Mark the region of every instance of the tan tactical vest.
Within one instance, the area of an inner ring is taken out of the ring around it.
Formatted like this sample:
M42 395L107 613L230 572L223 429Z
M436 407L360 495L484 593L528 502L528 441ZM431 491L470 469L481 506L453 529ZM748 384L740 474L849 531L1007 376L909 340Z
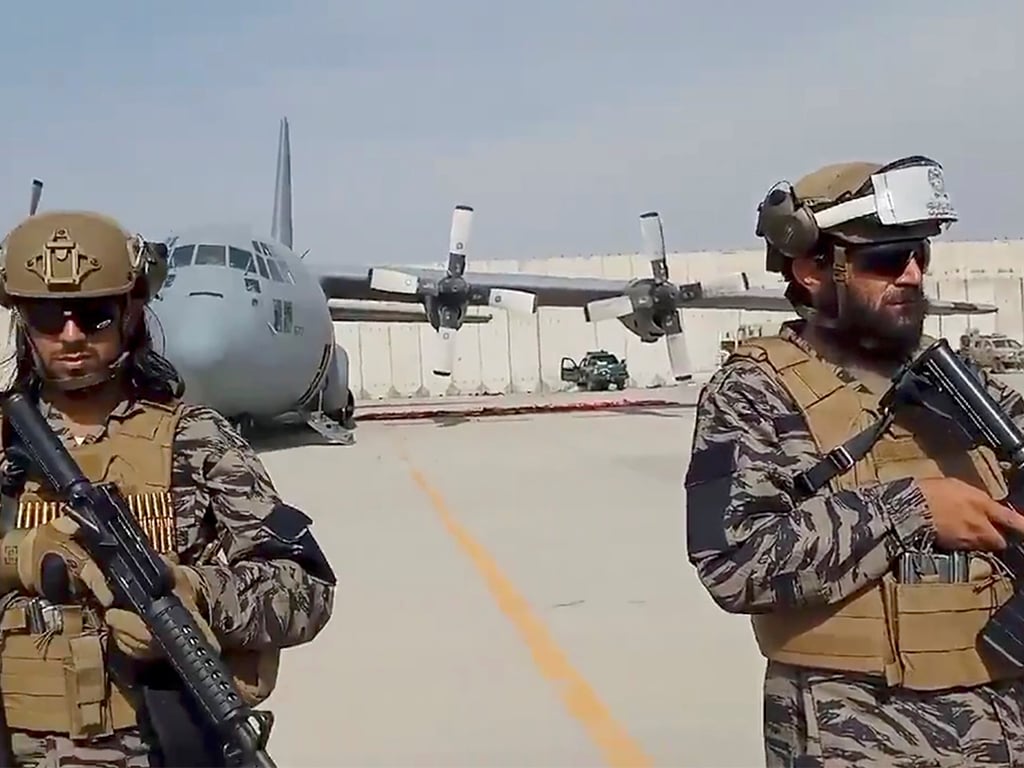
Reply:
M135 712L123 691L108 678L105 651L106 639L98 633L99 620L93 611L77 606L60 606L64 630L55 634L31 635L27 617L28 602L20 597L0 616L0 689L9 729L66 734L74 738L97 738L136 724ZM115 482L156 550L173 558L176 551L175 518L170 498L173 439L178 419L177 404L144 403L145 408L121 421L111 420L108 434L101 441L68 449L91 482ZM20 500L17 521L18 528L36 527L64 512L45 488L30 480Z
M979 651L977 636L993 612L1012 595L1013 585L987 555L972 554L969 583L898 583L892 573L839 604L752 616L753 627L760 650L767 659L800 667L856 672L883 677L888 685L926 691L976 685L1020 675ZM918 414L898 418L867 455L829 485L833 492L900 478L956 477L1001 498L1007 493L996 456L985 446L963 451L963 439L952 434L955 426ZM787 390L802 412L821 456L878 421L878 397L853 383L845 384L834 367L782 337L762 337L745 342L731 356L754 360Z

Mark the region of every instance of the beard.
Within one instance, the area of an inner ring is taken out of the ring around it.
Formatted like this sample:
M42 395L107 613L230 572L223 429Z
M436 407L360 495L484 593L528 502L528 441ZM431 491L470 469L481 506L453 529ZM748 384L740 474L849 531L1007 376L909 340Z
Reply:
M873 356L883 356L895 359L903 359L919 346L923 333L923 326L928 304L922 287L894 287L885 293L877 304L867 300L852 287L847 286L842 317L838 318L838 300L835 285L830 281L821 293L819 310L824 315L839 322L832 331L848 345L870 351Z

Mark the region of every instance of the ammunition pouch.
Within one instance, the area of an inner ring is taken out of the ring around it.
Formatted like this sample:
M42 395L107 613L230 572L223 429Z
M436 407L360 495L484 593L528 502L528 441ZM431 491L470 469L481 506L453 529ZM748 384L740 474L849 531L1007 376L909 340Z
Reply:
M893 573L843 602L833 605L752 616L755 635L763 655L769 660L800 667L853 672L884 678L886 685L926 691L973 686L1022 676L1020 670L999 658L979 651L978 634L995 612L1013 593L1013 583L999 572L991 558L978 555L972 561L969 582L953 583L930 576L914 583L903 583Z
M136 725L135 710L122 691L108 678L106 656L106 638L98 632L99 620L91 611L75 606L53 606L38 598L22 599L5 610L0 621L0 686L7 725L10 729L65 735L74 739L99 738Z

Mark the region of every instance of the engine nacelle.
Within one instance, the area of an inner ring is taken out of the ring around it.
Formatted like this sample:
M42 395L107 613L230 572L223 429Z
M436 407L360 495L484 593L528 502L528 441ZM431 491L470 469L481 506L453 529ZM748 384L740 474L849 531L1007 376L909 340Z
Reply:
M629 315L617 318L621 323L644 343L652 343L657 341L665 335L665 329L657 320L657 316L651 310L638 310Z
M630 314L618 317L619 321L629 330L640 338L641 342L652 343L657 341L666 334L665 324L676 311L676 301L681 289L670 283L656 283L652 278L638 278L629 282L622 294L628 298L633 310ZM688 291L692 291L694 286L684 286Z

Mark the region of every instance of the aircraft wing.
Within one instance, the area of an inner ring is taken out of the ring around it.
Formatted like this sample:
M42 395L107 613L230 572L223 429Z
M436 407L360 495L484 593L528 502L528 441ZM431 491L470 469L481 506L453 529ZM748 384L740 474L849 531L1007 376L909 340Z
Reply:
M428 316L424 310L409 307L405 304L398 306L383 303L340 300L331 300L328 304L331 319L336 322L351 322L428 323ZM493 316L489 314L468 314L462 321L467 324L489 323Z
M522 273L499 273L466 271L463 276L469 285L469 304L486 306L493 291L524 291L534 294L537 306L560 307L584 307L591 302L623 296L632 281L625 279L556 276ZM751 287L744 272L717 277L712 280L679 285L679 306L683 308L793 312L792 308L784 294L784 287ZM400 272L423 283L435 283L446 276L444 269L403 266L399 267L383 266L379 267L353 266L349 267L320 267L316 273L325 296L330 300L356 300L419 303L422 298L413 285L409 292L385 291L370 287L373 271ZM993 314L998 308L993 305L962 301L946 301L932 300L930 304L930 315Z
M629 281L600 278L572 277L511 273L495 273L466 271L463 276L470 286L470 304L485 305L491 290L527 291L536 294L537 306L583 307L589 301L621 295ZM372 271L399 271L414 277L423 282L438 282L446 276L444 269L401 266L380 266L376 267L357 267L321 268L316 274L327 299L353 299L418 303L422 300L418 294L377 290L370 286Z
M758 287L750 288L742 294L707 297L704 303L708 307L736 308L766 311L794 312L792 307L784 295L784 286L777 287ZM997 313L998 309L995 305L964 301L943 301L929 298L929 314L938 316Z
M623 296L632 281L628 279L553 276L523 273L464 272L463 276L468 284L468 304L477 306L496 305L489 299L495 291L527 292L536 296L536 306L559 307L584 307L590 302ZM419 303L422 299L414 281L404 292L380 290L371 286L373 271L402 273L421 285L435 283L446 276L444 269L402 266L354 267L321 268L315 273L327 300L354 300ZM752 293L745 273L735 273L704 282L680 285L679 306L688 308L777 309L778 301L774 296L757 297ZM785 311L791 310L783 297Z

